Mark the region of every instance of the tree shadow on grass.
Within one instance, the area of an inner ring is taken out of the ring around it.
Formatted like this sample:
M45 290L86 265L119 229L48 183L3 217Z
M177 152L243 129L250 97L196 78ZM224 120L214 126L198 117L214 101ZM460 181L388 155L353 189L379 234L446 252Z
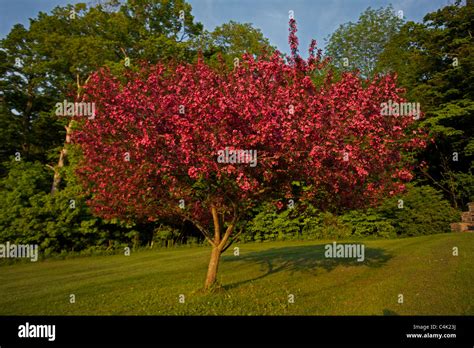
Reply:
M399 314L393 311L388 309L384 309L383 311L383 315L386 316L398 316Z
M223 261L228 262L251 262L259 265L267 271L260 276L231 284L224 285L224 289L232 289L240 286L282 271L292 272L307 272L316 274L319 271L323 270L330 271L341 265L350 266L366 266L376 268L383 266L392 256L382 249L365 247L365 257L363 262L357 261L357 257L353 258L325 258L325 245L312 245L310 246L300 246L276 248L257 252L252 252L238 257L229 255L223 256Z

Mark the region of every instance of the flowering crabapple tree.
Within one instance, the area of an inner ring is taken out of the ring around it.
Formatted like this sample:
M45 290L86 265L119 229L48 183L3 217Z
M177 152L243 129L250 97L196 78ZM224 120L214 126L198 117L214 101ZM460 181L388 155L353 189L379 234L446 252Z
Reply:
M291 196L293 181L301 181L308 187L301 199L315 200L320 206L360 207L377 201L380 197L397 193L404 189L403 182L411 179L412 164L403 154L425 145L412 126L413 118L381 116L381 103L391 100L395 102L404 101L393 76L379 76L370 81L363 81L356 73L345 73L339 81L334 81L329 73L319 85L314 82L316 74L328 65L313 39L307 60L299 55L295 21L291 19L289 39L291 54L286 60L279 52L257 59L250 55L242 56L233 69L213 69L200 60L193 64L144 66L119 78L104 69L93 74L85 88L84 100L96 102L96 115L94 119L85 119L73 136L73 141L81 147L83 156L78 172L91 196L89 203L94 212L103 217L153 221L161 218L178 217L191 222L199 229L212 247L205 285L208 290L215 285L220 257L238 235L236 225L249 208L261 201ZM226 148L257 151L257 165L218 161L218 153Z

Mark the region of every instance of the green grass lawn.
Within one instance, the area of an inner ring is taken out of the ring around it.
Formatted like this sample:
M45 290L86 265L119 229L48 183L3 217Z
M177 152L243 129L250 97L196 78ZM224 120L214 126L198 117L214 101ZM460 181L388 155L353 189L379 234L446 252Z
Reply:
M201 291L206 272L210 249L201 247L145 250L130 255L96 256L7 265L0 265L0 315L469 315L474 315L474 233L451 233L403 239L353 242L365 244L365 262L343 259L325 259L324 254L324 241L301 241L240 244L240 256L234 256L231 248L223 256L219 271L219 279L223 289L210 295ZM76 304L69 303L70 294L75 294ZM398 294L403 294L404 304L398 304ZM459 256L453 256L453 247L459 248ZM185 303L179 303L179 294L185 295ZM294 303L287 302L290 294L294 295Z

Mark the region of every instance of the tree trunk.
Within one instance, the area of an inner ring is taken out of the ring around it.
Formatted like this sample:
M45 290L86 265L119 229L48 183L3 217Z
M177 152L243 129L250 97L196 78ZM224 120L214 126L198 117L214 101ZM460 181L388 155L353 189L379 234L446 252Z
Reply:
M211 213L213 218L214 228L214 238L212 238L210 234L199 225L201 224L196 224L201 231L212 246L211 256L205 283L205 289L208 290L212 288L217 282L217 277L218 267L221 255L232 242L229 238L234 229L238 219L237 205L233 204L233 217L224 233L224 218L223 213L219 213L218 209L215 205L211 205Z
M63 149L61 150L60 155L57 166L54 169L54 175L53 182L51 190L52 195L53 194L58 190L61 180L61 176L60 172L63 167L64 167L65 159L67 155L67 150L66 146L71 143L71 129L72 121L65 127L66 129L66 138Z
M66 137L64 145L61 151L57 166L54 169L54 173L53 182L51 190L51 194L54 194L58 189L61 182L61 175L60 170L65 166L65 160L67 156L67 146L71 141L71 135L72 119L66 127ZM80 81L79 75L77 75L77 100L75 101L80 101L83 86L81 86ZM90 76L85 81L84 85L88 83Z
M25 157L29 155L31 145L29 137L31 136L31 115L33 107L34 96L33 91L33 86L29 81L28 86L28 91L27 93L28 97L23 119L23 131L24 141L22 145L22 148L25 153L21 155Z
M221 251L219 247L213 246L212 249L210 261L208 268L208 270L205 285L205 289L209 289L214 285L216 284L218 267L220 259Z

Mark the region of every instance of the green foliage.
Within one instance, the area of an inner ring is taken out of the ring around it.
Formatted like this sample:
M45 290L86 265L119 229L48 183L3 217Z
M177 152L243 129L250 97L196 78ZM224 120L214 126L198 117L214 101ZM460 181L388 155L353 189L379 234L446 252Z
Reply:
M350 227L343 222L341 218L329 212L324 212L319 214L320 224L317 229L317 237L321 239L343 239L349 237L351 233Z
M210 65L215 66L219 66L219 56L221 56L225 64L229 67L233 67L235 58L241 59L242 55L246 53L259 57L262 53L272 54L275 49L264 36L262 32L258 29L253 27L250 23L239 23L231 21L217 27L211 32L205 32L195 43L196 49L202 49L204 56Z
M474 176L470 173L455 172L457 173L452 173L453 177L452 181L455 185L455 192L457 192L458 196L457 198L462 202L474 202ZM461 208L465 209L465 205L462 205Z
M313 205L296 205L293 209L283 208L280 212L275 205L268 203L262 206L257 214L245 227L245 232L240 241L257 241L303 239L331 239L358 238L391 238L432 234L450 232L450 223L460 221L460 212L451 207L440 192L429 186L409 186L405 194L387 199L378 207L365 210L354 210L346 212L338 216L332 213L318 211ZM403 200L403 208L399 208L399 200Z
M366 212L354 210L347 213L342 216L342 221L351 227L352 237L387 238L392 238L396 237L396 230L392 224L392 221L383 216L382 214L373 209L370 209Z
M163 247L171 246L175 244L180 235L180 231L179 230L168 225L166 225L160 224L154 231L153 238L153 242Z
M387 7L375 10L369 7L360 15L359 20L355 23L351 22L341 25L327 40L327 55L333 58L333 64L340 70L352 70L356 69L360 70L362 76L369 77L373 76L377 63L378 58L387 42L398 32L404 20L397 17L392 6ZM348 67L344 66L343 58L348 58Z
M104 221L94 217L90 213L85 201L85 197L80 196L80 188L72 183L54 194L49 193L52 180L52 171L38 162L32 163L21 161L12 161L8 166L8 175L0 180L0 243L9 242L23 244L38 244L40 249L46 255L63 251L79 251L94 247L102 249L128 245L135 232L133 226L116 221Z
M0 184L0 238L1 242L10 241L14 242L21 241L28 242L35 238L27 236L25 230L30 224L34 224L36 221L29 221L29 210L31 206L41 201L44 190L50 185L52 176L48 174L40 163L17 162L13 160L8 166L9 171L7 176L1 179Z
M278 211L277 207L271 203L267 203L262 206L262 210L249 222L245 228L245 232L241 240L246 241L290 240L299 239L338 239L350 236L350 229L339 217L328 212L319 212L311 205L297 205L293 208L289 208Z
M247 241L256 241L260 242L270 237L270 236L274 237L275 233L272 229L273 227L273 222L277 216L276 207L269 203L263 205L262 209L250 222L245 228L246 233L243 235L242 240Z
M474 114L474 42L472 31L474 24L474 4L469 0L465 6L460 0L452 5L446 6L425 16L423 23L406 22L398 34L394 35L380 56L377 67L378 72L396 72L401 86L407 90L407 100L420 103L424 118L421 123L435 140L419 158L428 164L420 173L419 177L425 182L442 189L444 194L456 206L463 206L472 200L474 160L474 127L472 127ZM454 153L458 155L454 160Z
M460 216L459 212L451 207L449 203L444 199L442 194L438 191L429 186L423 186L419 187L410 187L407 192L403 195L386 200L377 210L390 221L399 236L412 236L433 234L450 232L450 223L460 221ZM403 202L403 208L399 208L400 198Z

